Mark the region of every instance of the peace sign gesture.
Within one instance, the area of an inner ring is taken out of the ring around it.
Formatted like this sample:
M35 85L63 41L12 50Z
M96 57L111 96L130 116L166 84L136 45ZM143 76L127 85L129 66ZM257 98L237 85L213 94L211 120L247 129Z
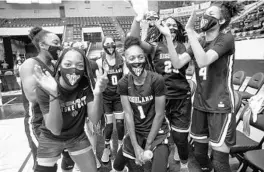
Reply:
M33 76L34 76L37 82L40 86L51 94L51 95L56 96L57 96L58 92L57 87L57 82L55 80L48 71L43 72L40 66L39 65L35 65L34 68L34 72L35 72Z

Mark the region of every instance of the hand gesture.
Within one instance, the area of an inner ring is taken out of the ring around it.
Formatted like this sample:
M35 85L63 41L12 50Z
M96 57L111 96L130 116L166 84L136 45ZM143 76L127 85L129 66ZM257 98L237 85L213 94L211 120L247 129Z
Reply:
M165 37L167 36L171 36L171 34L170 30L166 24L160 20L159 19L156 23L155 21L155 25L159 30Z
M94 91L93 91L95 95L98 94L102 93L106 88L107 87L108 79L107 75L107 71L104 71L104 73L100 72L102 71L96 70L96 82Z
M138 145L134 148L135 156L136 156L135 163L138 165L142 166L144 163L143 157L142 156L144 152L144 150Z
M37 82L40 86L51 94L51 95L56 96L57 96L57 82L55 80L48 71L43 72L40 66L39 65L35 65L34 68L34 72L35 72L33 76L34 76Z
M192 31L195 30L195 25L196 17L196 13L194 4L191 6L193 6L193 10L191 15L190 18L189 18L187 23L186 24L185 29L188 33L188 31Z
M131 0L131 4L136 14L136 20L139 22L143 20L145 15L148 10L148 4L147 0Z

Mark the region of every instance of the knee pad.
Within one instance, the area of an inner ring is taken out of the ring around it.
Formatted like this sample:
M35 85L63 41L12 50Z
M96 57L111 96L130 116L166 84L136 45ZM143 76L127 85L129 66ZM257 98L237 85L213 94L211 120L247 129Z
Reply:
M173 130L172 129L172 133L171 131L173 139L176 144L178 143L179 144L184 144L188 145L188 137L189 133L183 133L177 132Z
M64 150L62 154L63 154L61 165L61 168L64 170L70 170L74 168L74 164L75 164L71 157L70 158L69 152L65 151Z
M37 164L35 168L34 172L56 172L57 170L57 164L55 164L55 165L51 167L43 166Z
M113 114L105 114L105 118L106 124L112 124L113 122Z
M173 139L178 149L178 153L181 160L188 160L189 150L188 137L188 133L181 133L174 131L172 131L172 133Z
M124 114L123 112L121 113L115 113L116 123L117 132L118 136L118 140L122 140L124 136Z

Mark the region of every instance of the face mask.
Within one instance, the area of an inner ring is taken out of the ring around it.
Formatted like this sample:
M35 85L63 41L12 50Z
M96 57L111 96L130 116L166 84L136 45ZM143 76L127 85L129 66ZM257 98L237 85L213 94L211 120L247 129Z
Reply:
M78 85L78 83L82 77L84 72L84 70L79 70L75 68L65 68L61 67L61 72L60 70L61 75L66 83L67 85L71 86L75 86L77 83Z
M106 45L103 45L103 47L106 53L110 55L113 55L114 54L116 49L116 45L112 43L112 44L104 46ZM108 49L111 49L109 48L113 48L113 51L110 53Z
M134 76L139 76L137 77L141 76L144 71L145 67L145 62L141 63L126 63L127 66L129 70Z
M203 17L202 21L201 19L201 25L200 23L201 27L201 29L204 33L205 32L209 30L213 27L218 24L218 19L214 17L204 14Z
M57 60L58 58L58 51L61 51L63 49L59 46L55 46L49 45L48 51L51 55L53 59L51 60Z

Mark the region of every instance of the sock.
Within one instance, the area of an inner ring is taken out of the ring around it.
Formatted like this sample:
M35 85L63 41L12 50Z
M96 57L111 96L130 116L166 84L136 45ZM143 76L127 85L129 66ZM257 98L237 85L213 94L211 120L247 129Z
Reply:
M213 151L213 162L212 160L214 169L215 172L231 172L231 169L229 163L229 154L227 153L222 152L214 150Z
M194 142L194 155L196 160L199 164L201 168L201 170L205 172L210 171L212 170L212 166L208 156L208 145L209 147L208 143L204 143Z

